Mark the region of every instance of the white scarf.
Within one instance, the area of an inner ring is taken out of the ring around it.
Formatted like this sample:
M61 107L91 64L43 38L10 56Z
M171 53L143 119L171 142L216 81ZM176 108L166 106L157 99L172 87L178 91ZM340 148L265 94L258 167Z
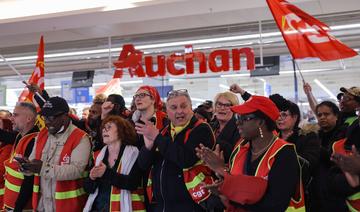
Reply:
M138 156L139 152L137 148L133 146L127 145L124 150L123 154L121 158L121 167L120 174L128 175L130 172ZM132 210L132 206L131 193L129 190L121 189L120 198L121 211L124 212L131 212ZM89 195L85 206L83 212L90 212L94 201L95 200L98 193L98 188L96 188L95 192ZM97 158L96 159L95 165L98 166L103 159L104 158L107 147L108 146L104 146L101 150Z

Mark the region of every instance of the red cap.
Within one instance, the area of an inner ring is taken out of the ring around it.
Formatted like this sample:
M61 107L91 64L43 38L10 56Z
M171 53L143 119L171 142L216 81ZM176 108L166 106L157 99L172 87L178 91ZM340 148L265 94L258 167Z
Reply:
M278 120L279 115L279 111L275 104L268 98L266 97L253 95L247 101L240 105L238 105L231 107L231 110L235 113L237 113L241 115L243 114L247 114L252 113L258 110L262 112L267 116L274 121Z
M157 110L161 111L162 109L162 102L159 94L156 88L153 88L155 87L144 85L146 86L141 86L137 91L141 90L145 90L149 92L152 97L153 97L155 101L154 105Z

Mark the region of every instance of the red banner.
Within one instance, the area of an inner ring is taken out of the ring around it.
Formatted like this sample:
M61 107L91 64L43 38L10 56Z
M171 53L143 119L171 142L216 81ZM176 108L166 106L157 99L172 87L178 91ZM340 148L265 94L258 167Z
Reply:
M28 81L29 84L33 83L37 84L40 88L42 91L44 88L44 45L43 36L41 36L41 37L38 49L38 56L35 69L34 70ZM23 92L20 94L19 99L18 101L23 102L21 101L26 101L34 103L37 107L37 110L40 111L40 109L34 98L34 94L30 92L26 87Z
M300 9L284 0L267 0L267 3L287 45L294 59L299 59L309 57L315 57L319 58L323 61L335 60L352 57L357 55L357 52L343 44L342 42L338 40L328 32L329 28L328 26Z

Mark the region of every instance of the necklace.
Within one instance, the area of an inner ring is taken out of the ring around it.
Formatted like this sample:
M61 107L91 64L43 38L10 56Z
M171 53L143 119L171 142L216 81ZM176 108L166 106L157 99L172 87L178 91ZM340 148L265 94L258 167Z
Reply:
M264 147L264 148L257 152L255 152L251 149L252 156L253 155L259 155L265 152L271 145L276 139L276 136L273 136L271 140L268 145Z

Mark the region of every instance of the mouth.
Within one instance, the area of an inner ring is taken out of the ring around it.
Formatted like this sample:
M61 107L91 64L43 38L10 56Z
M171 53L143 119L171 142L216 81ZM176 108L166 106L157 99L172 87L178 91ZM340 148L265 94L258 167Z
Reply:
M103 138L108 138L109 136L110 135L104 134L103 133Z
M218 112L218 115L224 115L224 116L228 114L225 112Z
M185 116L176 116L175 119L179 122L181 122L185 120Z

